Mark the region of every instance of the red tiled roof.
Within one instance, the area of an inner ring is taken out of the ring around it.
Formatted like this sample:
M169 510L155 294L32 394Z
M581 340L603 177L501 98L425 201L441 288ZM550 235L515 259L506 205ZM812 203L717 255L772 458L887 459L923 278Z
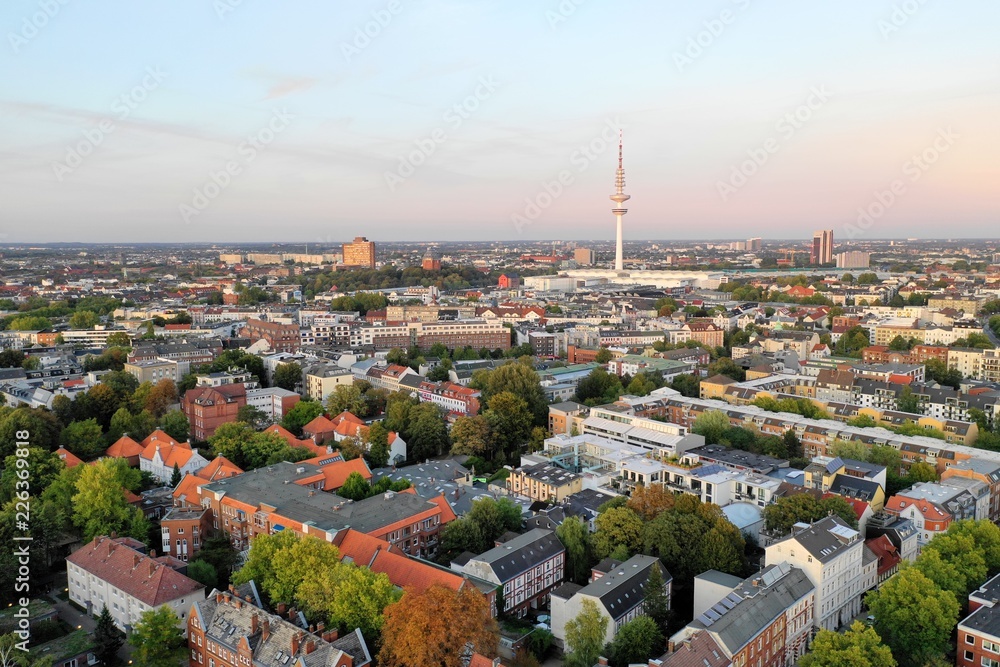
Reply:
M354 472L359 473L369 483L373 476L364 459L359 457L348 461L341 459L321 465L321 461L329 459L331 455L326 455L303 461L320 467L324 480L323 491L335 491L343 486L348 476Z
M298 443L305 442L300 440L289 431L280 425L278 424L274 424L263 430L266 433L276 433L287 441L290 446L302 446Z
M175 500L175 505L182 497L189 505L200 505L200 495L199 490L202 485L209 483L211 481L193 474L186 474L179 484L173 491L172 495Z
M314 434L330 432L335 430L335 426L333 422L323 415L319 415L308 423L303 428L303 432L306 433Z
M70 555L66 560L91 574L150 606L156 607L174 600L204 591L203 585L129 546L135 540L117 539L101 536Z
M241 474L245 472L225 457L219 455L207 465L196 472L197 476L209 481Z
M144 448L141 444L132 439L128 435L123 435L105 451L106 456L110 457L125 458L140 456Z
M64 462L67 468L71 468L83 463L83 461L78 457L61 446L55 452Z

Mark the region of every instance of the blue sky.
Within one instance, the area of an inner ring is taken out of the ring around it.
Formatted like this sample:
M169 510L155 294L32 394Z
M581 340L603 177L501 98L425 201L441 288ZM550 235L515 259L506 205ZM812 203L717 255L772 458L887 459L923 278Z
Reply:
M611 239L611 194L616 163L615 129L624 129L628 201L626 239L806 237L822 226L843 237L994 236L1000 212L996 183L1000 109L1000 3L984 0L844 0L838 3L744 0L702 2L492 1L264 2L260 0L174 0L164 3L5 0L0 7L0 193L4 241L283 241L333 244L361 233L376 240Z

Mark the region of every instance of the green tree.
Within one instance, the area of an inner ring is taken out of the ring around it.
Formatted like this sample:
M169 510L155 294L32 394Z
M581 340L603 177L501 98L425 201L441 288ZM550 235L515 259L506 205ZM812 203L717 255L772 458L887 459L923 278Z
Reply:
M102 605L102 609L97 618L94 632L95 656L105 665L114 665L117 661L117 652L125 644L125 634L116 625L106 605Z
M319 402L305 399L299 401L294 407L285 414L282 420L281 425L295 435L301 435L303 427L311 421L323 413L323 406Z
M937 472L934 466L924 461L918 461L911 464L907 472L906 481L911 485L921 482L937 481L938 477Z
M746 371L742 367L738 365L730 358L726 357L721 357L708 366L708 373L710 377L719 374L725 375L739 382L743 382L746 378Z
M613 355L611 351L606 347L601 347L597 352L595 356L595 362L601 364L606 364L613 359Z
M490 429L490 440L496 448L496 453L501 454L509 461L516 459L530 434L532 426L532 416L529 410L527 402L509 392L500 392L492 397L489 403L489 407L483 415Z
M923 411L920 399L914 392L910 386L905 386L901 392L897 400L897 409L900 411L915 414L922 414Z
M679 392L684 396L689 397L698 397L700 389L700 383L697 377L691 374L682 374L674 378L671 383L671 388Z
M247 404L240 407L237 412L236 421L245 423L255 430L263 429L272 423L270 417L262 410L252 405Z
M450 452L454 455L463 455L476 456L489 460L493 460L495 452L492 443L490 424L484 415L477 415L473 417L464 416L457 418L451 430L452 447Z
M832 496L828 498L818 499L807 493L799 493L781 498L764 508L765 526L767 530L776 532L780 534L786 534L790 532L794 524L799 522L810 523L820 520L832 512L853 528L857 528L857 518L850 504L843 498L839 496Z
M15 436L18 431L25 431L31 434L31 445L52 451L57 449L61 426L55 416L47 410L40 408L19 407L6 413L0 420L0 457L5 458L14 453L17 441L22 439Z
M803 656L799 662L802 667L896 667L897 664L889 647L883 644L879 636L874 629L858 621L854 621L849 630L843 633L827 630L820 630L813 642L810 652Z
M160 421L160 427L165 433L179 442L188 442L189 434L190 425L187 416L179 410L172 410L163 415Z
M402 595L402 591L398 590L384 573L377 573L367 568L348 563L340 563L337 567L324 570L305 580L301 586L297 597L303 608L324 619L326 623L338 627L343 631L350 631L359 627L370 644L376 645L384 622L383 611L390 605L398 601Z
M657 657L663 653L664 647L664 638L662 630L653 619L645 615L641 615L621 626L610 645L610 653L609 660L612 667L626 667L634 663L647 663L651 657Z
M187 576L204 585L208 591L219 587L218 574L215 567L210 563L204 560L199 559L188 563Z
M388 464L390 455L389 438L389 433L381 422L375 422L369 427L368 436L368 446L365 454L365 458L371 468L376 468L384 467Z
M10 455L4 460L0 474L0 505L14 497L16 491L27 491L28 495L38 497L60 474L65 467L64 462L54 453L38 447L28 446L27 451L27 456L19 457L15 454ZM27 472L27 478L22 480L18 474L22 470ZM18 485L19 481L28 483L26 489L23 484ZM19 459L25 462L19 464ZM22 468L18 466L27 466Z
M99 320L97 314L88 310L78 310L70 317L69 324L72 329L93 329Z
M135 649L133 653L136 663L145 667L176 667L181 661L185 660L186 646L183 633L179 625L180 621L172 609L167 606L162 606L142 613L129 638L129 642Z
M870 611L876 618L875 630L892 651L901 667L919 667L930 658L944 654L949 650L951 633L957 622L961 606L951 592L943 591L916 568L904 566L901 571L882 585L878 590L868 593L866 601Z
M968 536L974 542L976 551L982 555L990 574L1000 571L1000 527L988 520L964 520L951 523L946 534L949 536L954 535ZM941 550L943 545L939 544L935 548Z
M73 522L81 531L84 542L88 542L100 535L109 535L113 532L123 536L127 535L143 542L148 541L149 523L141 509L134 507L127 502L123 491L128 485L128 476L132 473L124 459L107 458L98 461L92 465L83 466L76 483L76 493L72 496Z
M300 364L292 362L279 364L274 371L273 383L275 387L279 387L290 391L294 391L297 384L301 383L303 370Z
M617 547L624 547L630 555L636 553L641 549L643 526L642 519L633 511L626 507L619 507L608 510L595 519L596 530L593 537L594 550L599 558L608 557Z
M714 444L718 443L724 433L729 430L730 426L729 418L726 413L720 410L709 410L700 414L694 421L692 425L692 431L696 434L703 436L707 444Z
M581 611L577 616L566 623L565 630L565 643L569 651L565 657L564 665L568 667L594 667L603 649L609 618L600 612L595 602L589 599L583 599Z
M548 419L548 402L540 383L539 376L531 366L518 362L509 362L491 371L476 371L469 386L480 390L484 407L489 408L492 397L502 392L509 392L525 401L536 426L546 426Z
M359 472L351 472L346 479L343 485L337 492L339 496L356 501L362 500L372 495L372 490L371 486Z
M415 460L423 460L438 456L448 448L448 437L447 428L440 408L432 403L426 402L410 407L408 414L408 422L406 428L406 441L408 445L408 455Z
M566 573L569 580L580 585L587 585L591 569L595 561L588 526L581 518L574 516L569 516L556 528L556 534L566 549Z
M644 601L643 612L654 621L660 630L665 631L670 617L670 602L666 592L664 579L660 567L652 567L650 573L644 593Z
M580 401L589 405L595 405L612 402L618 399L624 390L619 377L598 366L585 377L580 380L576 389L576 396Z
M59 437L59 444L75 454L85 461L94 459L103 454L106 447L103 441L101 428L96 419L88 419L85 421L73 422L63 430Z
M181 481L182 477L180 470L177 463L175 462L169 484L170 487L176 488Z
M463 517L447 523L442 530L440 545L440 560L446 564L465 551L475 553L481 553L489 548L491 543L484 539L483 532L479 524L472 519Z

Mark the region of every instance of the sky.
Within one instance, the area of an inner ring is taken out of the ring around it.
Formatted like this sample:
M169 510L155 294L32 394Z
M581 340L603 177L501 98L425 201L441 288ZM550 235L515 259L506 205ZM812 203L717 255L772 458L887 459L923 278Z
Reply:
M612 202L619 130L624 136L627 205L625 239L810 238L814 229L833 228L836 238L995 237L1000 215L997 158L1000 151L1000 4L992 0L843 0L825 3L784 0L636 1L560 0L381 0L360 2L231 0L116 1L3 0L0 11L0 242L290 242L329 246L362 234L376 241L612 239Z

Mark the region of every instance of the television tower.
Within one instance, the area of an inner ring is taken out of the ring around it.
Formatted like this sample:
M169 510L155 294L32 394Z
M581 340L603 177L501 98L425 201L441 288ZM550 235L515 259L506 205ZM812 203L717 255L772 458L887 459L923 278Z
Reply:
M615 180L616 194L610 195L610 199L618 205L612 209L612 213L616 216L617 226L616 242L615 271L619 272L623 271L623 227L622 216L627 213L627 209L622 207L623 203L630 199L630 195L624 193L625 180L622 155L623 149L623 139L622 132L620 129L618 167Z

